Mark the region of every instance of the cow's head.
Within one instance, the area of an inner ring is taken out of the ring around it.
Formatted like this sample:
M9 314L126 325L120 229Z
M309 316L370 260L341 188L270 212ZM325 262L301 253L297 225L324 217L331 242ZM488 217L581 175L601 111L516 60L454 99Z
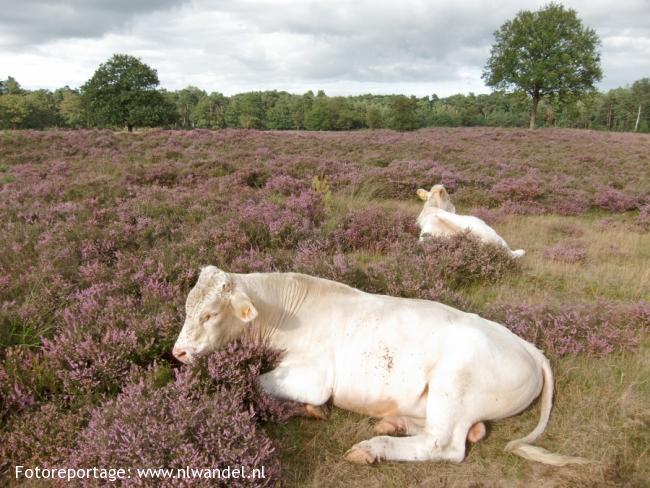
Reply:
M215 350L244 333L247 323L255 319L257 315L257 311L248 296L234 284L228 274L213 266L207 266L202 269L195 285L189 293L186 302L186 316L184 324L175 344L172 353L179 360L185 363L191 362L194 358Z
M423 189L418 189L416 192L419 198L425 202L425 206L440 208L453 213L455 209L443 184L437 184L432 186L431 190L427 191Z

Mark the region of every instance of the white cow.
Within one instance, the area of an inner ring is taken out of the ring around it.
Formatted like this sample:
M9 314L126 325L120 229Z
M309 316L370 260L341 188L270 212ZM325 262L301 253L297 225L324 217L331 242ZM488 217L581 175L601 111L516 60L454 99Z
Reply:
M515 259L524 255L525 251L520 249L512 251L504 239L497 234L498 233L482 220L474 216L460 215L455 214L455 209L443 185L438 184L433 186L429 192L419 188L416 192L420 199L425 202L422 210L417 219L417 223L421 230L420 235L420 242L428 237L449 236L468 231L482 241L488 243L492 243L502 246L508 250Z
M229 274L213 266L203 268L196 284L187 297L185 322L173 350L174 356L185 363L216 349L246 332L285 352L280 364L273 370L260 376L260 385L273 396L304 403L311 415L322 418L328 401L341 408L382 419L375 428L381 434L406 434L406 437L377 436L354 445L344 456L351 462L372 463L381 460L444 460L461 463L465 456L466 438L476 442L485 432L483 421L502 419L521 412L542 392L541 417L533 432L521 439L510 442L505 449L528 459L559 466L569 463L585 463L585 459L555 454L529 444L545 431L552 405L553 377L549 362L542 352L501 325L436 302L371 294L328 280L295 273Z

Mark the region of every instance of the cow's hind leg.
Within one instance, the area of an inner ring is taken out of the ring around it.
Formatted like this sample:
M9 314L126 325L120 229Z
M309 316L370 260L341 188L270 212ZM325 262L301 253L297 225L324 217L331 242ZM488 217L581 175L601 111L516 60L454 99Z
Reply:
M429 392L437 392L433 394L430 393L427 399L426 420L424 428L419 434L409 437L378 436L355 445L344 455L348 461L364 464L370 464L380 460L413 461L437 460L442 461L461 462L465 456L466 440L471 427L475 423L468 414L464 398L467 390L462 386L470 385L469 369L452 368L441 367L434 378L429 381Z
M394 416L389 416L381 419L373 426L373 430L378 434L387 435L404 435L411 436L420 433L424 430L425 423L425 419L415 418L403 416L402 417ZM476 443L485 437L487 431L484 422L476 422L469 430L467 436L467 440L473 443Z
M373 426L373 430L378 434L391 435L415 435L419 433L423 430L425 423L425 419L402 416L388 416L382 418Z

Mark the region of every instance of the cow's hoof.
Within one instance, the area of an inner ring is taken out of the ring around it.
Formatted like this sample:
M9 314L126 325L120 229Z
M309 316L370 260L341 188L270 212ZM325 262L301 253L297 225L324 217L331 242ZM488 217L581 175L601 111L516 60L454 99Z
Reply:
M351 463L367 465L373 464L377 461L377 457L367 448L361 447L357 444L347 451L344 456L344 459Z
M321 420L326 420L329 418L331 410L329 406L325 404L318 406L307 404L304 406L306 414L310 417L315 418Z
M382 419L373 426L374 433L375 432L382 435L405 435L405 429L402 429L401 426L397 425L390 421L386 419Z

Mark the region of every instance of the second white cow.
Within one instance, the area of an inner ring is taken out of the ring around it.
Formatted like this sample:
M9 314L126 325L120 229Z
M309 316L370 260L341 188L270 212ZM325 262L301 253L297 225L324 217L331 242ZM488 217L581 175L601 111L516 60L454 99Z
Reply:
M173 350L175 357L185 363L216 349L245 333L268 340L271 346L286 351L280 364L273 370L260 376L260 385L273 396L304 403L312 416L323 417L323 407L330 400L335 406L382 419L376 426L377 433L407 435L403 437L380 435L354 445L346 454L346 460L358 463L372 463L382 460L409 461L442 460L460 462L465 458L466 439L478 440L486 433L482 421L503 419L521 412L541 393L541 419L531 434L507 444L506 450L532 460L554 465L586 462L581 458L559 455L531 445L546 427L552 406L553 376L549 362L541 351L499 324L436 302L371 294L332 281L294 273L231 274L209 265L202 270L196 284L187 297L185 322Z
M421 241L429 237L443 237L455 235L467 231L484 242L496 244L507 249L514 258L522 257L526 252L521 249L512 251L505 240L493 229L481 219L473 216L465 215L457 215L444 186L439 184L433 186L429 192L423 189L417 189L417 195L425 203L417 219L417 223L421 230L420 235Z

